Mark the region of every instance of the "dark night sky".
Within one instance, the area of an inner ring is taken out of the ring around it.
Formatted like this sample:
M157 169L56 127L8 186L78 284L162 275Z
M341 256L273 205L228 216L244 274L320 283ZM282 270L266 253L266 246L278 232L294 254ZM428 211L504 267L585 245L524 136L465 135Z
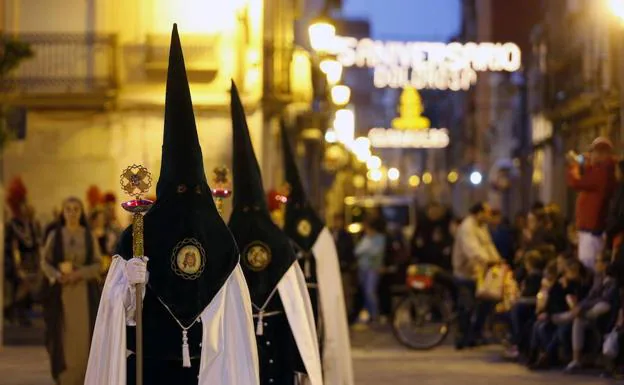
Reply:
M445 41L457 33L460 27L461 8L460 0L343 0L343 16L367 18L371 21L373 38L388 40L412 40Z

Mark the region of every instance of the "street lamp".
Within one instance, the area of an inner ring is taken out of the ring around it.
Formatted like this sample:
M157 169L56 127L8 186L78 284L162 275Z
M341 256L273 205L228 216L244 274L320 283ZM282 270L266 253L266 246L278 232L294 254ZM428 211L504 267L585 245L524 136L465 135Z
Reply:
M336 85L331 88L331 93L332 101L335 105L339 106L343 106L349 103L351 94L351 91L349 87L345 85Z
M452 184L457 182L459 178L459 176L457 172L455 171L451 171L448 175L449 176L447 178L448 182Z
M481 173L477 171L473 171L470 175L470 182L474 185L476 186L481 184L483 177Z
M343 144L349 149L353 145L355 129L355 117L353 111L346 109L341 109L335 112L335 116L334 123L333 127L336 133L337 141Z
M382 171L379 169L372 169L374 170L369 170L367 174L368 179L374 182L378 182L382 180L383 175Z
M343 66L338 60L334 59L325 59L320 62L319 66L322 72L326 75L327 81L329 85L333 85L337 84L340 80L342 76Z
M431 173L429 172L425 172L422 177L422 181L427 185L432 183L433 179L433 177Z
M380 158L377 156L371 156L367 162L367 168L370 170L378 169L380 168L382 163Z
M396 168L392 167L394 168L390 168L387 173L388 177L389 180L394 182L399 180L398 179L400 178L400 171Z
M320 16L312 22L308 29L309 38L311 47L320 54L331 52L333 47L336 35L336 31L335 27L331 22L329 18L325 16Z
M620 19L620 21L624 22L624 0L608 0L608 6L612 14Z
M337 137L336 132L332 129L331 128L327 130L324 136L326 142L329 143L334 143L337 141Z
M409 182L408 180L410 186L413 187L418 187L420 184L420 177L417 175L412 175L411 177L410 175Z

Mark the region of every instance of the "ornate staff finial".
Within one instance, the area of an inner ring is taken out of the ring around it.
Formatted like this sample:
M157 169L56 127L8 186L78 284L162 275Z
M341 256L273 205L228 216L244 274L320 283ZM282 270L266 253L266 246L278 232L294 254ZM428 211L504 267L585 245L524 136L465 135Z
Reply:
M124 210L133 214L132 227L133 253L134 258L144 258L144 227L143 216L153 204L152 200L144 199L143 195L147 193L152 184L152 178L147 168L135 164L125 169L120 177L120 183L123 190L135 199L121 203ZM136 350L137 364L136 373L137 377L136 382L139 385L143 385L143 339L142 296L143 290L142 285L137 285L136 294L136 307L135 311L136 333Z
M213 181L212 194L216 204L219 214L223 216L223 205L224 199L230 198L232 194L232 190L231 183L229 177L230 170L225 166L218 166L213 169Z

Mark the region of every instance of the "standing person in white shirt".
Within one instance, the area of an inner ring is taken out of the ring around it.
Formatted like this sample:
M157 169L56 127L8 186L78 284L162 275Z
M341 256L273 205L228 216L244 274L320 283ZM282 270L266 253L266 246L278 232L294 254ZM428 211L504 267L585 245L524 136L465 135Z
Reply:
M479 273L486 270L490 265L501 262L501 258L490 236L487 225L490 217L491 209L488 204L480 202L471 207L469 216L464 219L457 230L452 256L453 272L458 292L458 336L456 342L456 349L475 346L482 338L483 327L488 316L495 304L487 301L476 302L476 287Z

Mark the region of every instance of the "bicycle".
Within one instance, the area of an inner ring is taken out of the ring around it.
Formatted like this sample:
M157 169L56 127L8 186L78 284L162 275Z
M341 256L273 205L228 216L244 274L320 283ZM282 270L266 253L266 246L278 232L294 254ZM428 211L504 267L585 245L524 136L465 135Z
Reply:
M438 266L423 264L408 266L406 278L408 292L399 302L393 311L391 324L394 336L402 345L415 350L429 350L441 345L449 335L450 329L456 319L456 315L453 310L453 302L452 295L443 271Z

